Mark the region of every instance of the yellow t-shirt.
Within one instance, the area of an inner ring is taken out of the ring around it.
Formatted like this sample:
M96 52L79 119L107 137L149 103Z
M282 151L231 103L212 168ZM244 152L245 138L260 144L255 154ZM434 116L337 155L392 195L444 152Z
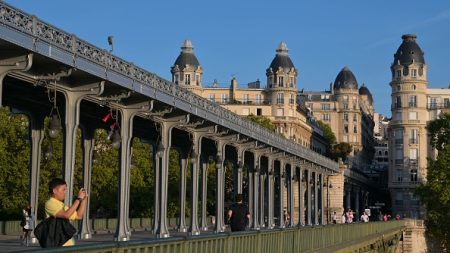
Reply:
M46 218L47 218L51 216L56 217L56 215L59 211L64 210L66 211L69 207L64 205L64 203L52 197L45 203L45 208ZM73 238L69 240L62 246L73 246L74 242ZM76 220L78 216L76 210L71 216L68 220Z

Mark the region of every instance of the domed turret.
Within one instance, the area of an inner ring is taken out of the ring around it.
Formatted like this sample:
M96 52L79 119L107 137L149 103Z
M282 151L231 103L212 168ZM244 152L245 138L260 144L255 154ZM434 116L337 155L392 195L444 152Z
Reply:
M373 103L373 99L372 95L370 91L365 85L364 82L361 87L359 89L359 95L364 96L364 95L368 97L370 103Z
M334 89L358 89L358 84L355 77L348 67L344 67L339 73L336 78L334 84Z
M189 40L185 40L181 48L182 50L176 60L173 66L177 65L181 68L187 65L191 66L196 67L200 66L199 62L193 51L193 46L191 41Z
M285 42L281 42L278 47L276 51L276 56L272 61L268 69L266 69L267 82L269 88L286 88L290 89L295 90L297 85L297 71L288 54L288 49Z
M172 78L172 82L196 93L200 93L202 85L202 76L203 72L198 60L193 51L192 41L188 40L185 40L182 45L180 54L177 58L174 64L171 68Z
M394 55L394 60L393 65L399 64L405 66L407 66L413 63L420 63L424 64L425 62L424 57L424 53L416 42L416 40L417 36L412 34L407 34L402 36L403 41L397 51Z
M275 57L272 61L269 68L272 68L272 71L277 71L279 68L286 69L286 72L292 68L295 68L293 63L290 58L288 54L288 50L287 46L285 42L281 42L278 47L276 51L276 53L277 53Z

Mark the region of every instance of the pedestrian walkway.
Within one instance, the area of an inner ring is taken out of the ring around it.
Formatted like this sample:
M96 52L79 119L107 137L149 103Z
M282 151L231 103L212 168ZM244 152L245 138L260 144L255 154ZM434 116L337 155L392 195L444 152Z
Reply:
M22 245L18 235L0 235L0 252L15 252L39 250L42 249L38 243L32 244L27 247ZM76 240L76 245L82 245L95 244L114 241L114 233L100 233L98 234L93 234L91 239ZM148 231L138 231L132 233L131 237L131 241L155 240L155 235ZM185 237L186 233L171 231L172 237ZM209 231L208 232L204 232L201 234L213 234L213 231Z

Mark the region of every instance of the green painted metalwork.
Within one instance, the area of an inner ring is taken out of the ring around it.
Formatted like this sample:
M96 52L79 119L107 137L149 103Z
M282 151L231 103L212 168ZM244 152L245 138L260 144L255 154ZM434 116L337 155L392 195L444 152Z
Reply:
M300 228L278 229L263 231L253 231L232 233L210 234L191 237L182 237L143 241L113 242L106 242L101 244L91 245L82 245L73 247L53 249L48 250L47 252L74 252L127 253L131 252L136 253L145 253L149 252L156 253L176 253L180 252L197 253L207 253L212 252L217 253L278 252L329 252L332 246L333 251L345 252L345 250L351 248L354 250L352 246L354 244L358 247L368 247L373 244L382 245L388 237L395 237L401 230L405 226L404 221L392 221L388 222L376 222L335 225L319 226ZM387 245L385 249L392 250L393 244Z

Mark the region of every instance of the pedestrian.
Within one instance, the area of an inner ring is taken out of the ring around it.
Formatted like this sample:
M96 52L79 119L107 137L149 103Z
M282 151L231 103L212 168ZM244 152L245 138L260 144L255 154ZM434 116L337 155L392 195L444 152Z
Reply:
M396 220L400 220L401 218L402 217L398 214L396 214L395 218Z
M352 209L348 209L346 216L347 215L346 219L347 217L347 223L352 223L353 221L354 216L353 213Z
M333 224L337 224L337 216L335 211L334 211L331 218L332 218L332 222Z
M341 223L344 224L345 224L347 220L346 219L346 214L344 211L341 217Z
M285 226L289 226L290 220L290 213L285 209L284 208L283 214L284 220L284 224Z
M243 231L245 230L247 225L250 218L250 214L248 210L248 208L243 202L243 195L241 194L237 194L235 198L236 203L232 204L227 214L228 220L229 225L230 223L231 230L232 232L237 231Z
M70 207L65 206L64 202L67 189L67 185L65 181L59 178L54 178L49 184L49 192L51 196L49 200L45 204L45 209L46 217L62 218L68 220L81 220L83 217L86 210L87 201L88 195L84 188L80 188L79 192L77 197L73 203ZM71 246L75 244L73 238L67 241L61 246Z
M365 211L361 216L361 219L359 219L363 222L369 222L369 217Z
M388 215L386 214L384 214L383 219L384 221L388 221Z
M29 203L22 211L22 219L21 223L22 229L22 234L20 237L22 241L22 244L26 246L29 246L30 238L30 233L33 229L34 228L33 219L31 208L31 206Z

